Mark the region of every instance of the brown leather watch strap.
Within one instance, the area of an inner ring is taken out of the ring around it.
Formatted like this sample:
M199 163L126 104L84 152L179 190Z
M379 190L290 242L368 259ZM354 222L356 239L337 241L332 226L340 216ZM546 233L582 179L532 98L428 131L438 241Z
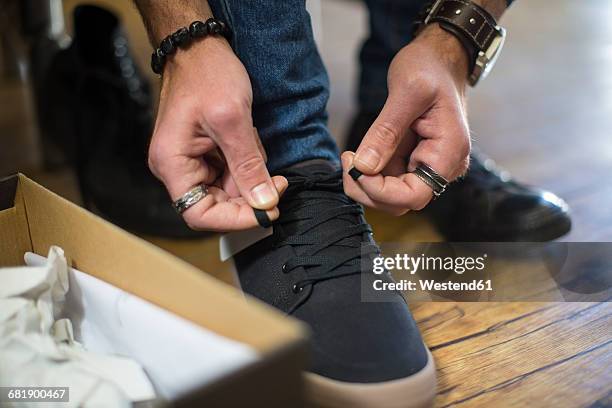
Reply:
M428 22L438 22L442 25L447 24L451 25L465 36L465 39L471 42L477 51L484 51L488 49L495 37L497 30L497 25L493 17L484 9L471 1L457 0L443 0L431 16Z

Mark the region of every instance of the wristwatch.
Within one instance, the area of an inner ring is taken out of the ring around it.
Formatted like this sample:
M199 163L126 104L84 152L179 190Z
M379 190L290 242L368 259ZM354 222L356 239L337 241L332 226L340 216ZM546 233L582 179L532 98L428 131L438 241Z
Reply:
M498 26L493 16L480 6L469 0L436 0L425 7L415 22L415 35L428 24L436 22L445 30L457 37L467 51L470 65L468 82L471 86L475 86L479 81L487 76L493 67L502 50L506 35L506 30L502 27Z

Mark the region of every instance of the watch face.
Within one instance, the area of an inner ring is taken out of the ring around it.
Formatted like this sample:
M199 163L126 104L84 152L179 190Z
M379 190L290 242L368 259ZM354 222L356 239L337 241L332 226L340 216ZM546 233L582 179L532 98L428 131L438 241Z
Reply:
M497 27L500 34L495 38L486 53L487 54L492 53L489 55L487 55L488 59L489 60L483 73L486 77L496 63L505 42L506 34L505 29L501 27Z
M478 82L489 74L496 62L504 45L506 36L506 30L502 27L497 27L498 36L496 36L487 50L479 52L472 74L470 76L470 83L473 87Z

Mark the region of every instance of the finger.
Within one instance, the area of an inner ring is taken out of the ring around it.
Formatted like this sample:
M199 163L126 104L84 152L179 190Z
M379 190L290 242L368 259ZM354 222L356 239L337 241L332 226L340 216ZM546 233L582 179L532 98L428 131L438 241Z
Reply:
M280 196L282 196L288 187L288 180L283 176L277 176L272 176L272 180L279 195Z
M354 153L350 152L344 152L341 157L343 172L343 180L344 190L347 195L354 200L368 207L378 209L397 216L405 214L408 210L407 208L389 205L372 199L363 189L360 184L360 182L363 178L372 177L372 176L363 175L359 177L359 181L355 181L347 172L353 167L353 161Z
M429 98L418 94L423 92L408 90L401 94L391 93L381 112L364 137L356 153L355 159L355 167L363 173L369 175L379 174L386 166L402 140L409 130L413 122L423 114L431 104Z
M226 232L242 230L256 227L258 223L253 209L243 197L233 198L229 197L223 190L214 186L209 187L207 196L184 212L183 217L191 229L201 230L220 231ZM279 211L276 207L265 212L271 221L276 220L279 216Z
M447 104L452 107L437 109L434 116L425 120L419 120L415 122L414 129L422 138L411 154L408 168L411 172L421 163L426 164L447 180L452 181L465 172L469 161L470 142L468 125L464 115L459 109L457 104Z
M461 141L454 141L446 139L422 139L411 155L410 162L408 167L409 171L414 171L419 164L426 164L449 182L454 180L466 171L469 161L469 140L464 147ZM431 200L433 192L426 183L413 173L409 173L401 176L402 181L408 188L414 192L411 203L412 208L416 210L421 209ZM369 189L365 185L364 189Z
M381 173L382 175L397 176L406 173L407 165L411 152L413 151L419 139L413 131L409 130L406 134L395 152Z
M407 179L405 174L398 177L392 176L384 176L380 174L373 176L364 175L359 177L357 181L350 179L346 179L345 186L347 194L356 200L368 206L373 206L396 215L400 215L410 210L418 210L422 208L431 200L432 192L418 183L413 183L412 177L417 177L413 175ZM352 159L350 151L342 155L343 162L343 166L350 168ZM405 181L410 181L410 184Z
M266 167L265 162L258 143L258 137L253 130L251 116L238 111L237 116L232 120L225 120L215 126L216 140L224 155L232 178L241 194L252 207L265 210L273 208L278 204L279 196Z
M194 137L195 131L181 115L178 110L172 118L161 118L156 127L149 149L149 166L153 174L164 183L172 200L176 200L198 185L212 183L218 176L218 170L202 159L202 155L206 153L207 149L214 149L214 144L210 138L200 137Z
M359 183L363 190L371 199L385 204L395 208L406 210L419 210L425 207L433 197L433 193L431 189L413 174L405 174L398 177L394 176L384 176L379 174L375 176L365 176L359 179Z
M188 225L193 229L200 230L223 231L234 231L252 228L258 225L253 209L246 201L243 197L232 197L223 189L216 186L208 186L209 193L207 197L184 212L183 216ZM276 176L271 179L280 195L284 193L288 186L286 178L280 176ZM279 211L277 207L265 212L271 221L278 219L279 215Z
M469 162L470 141L467 121L460 101L448 96L437 102L437 108L432 110L431 114L426 118L417 119L413 126L413 130L422 137L410 156L408 169L411 173L421 164L426 164L448 181L452 181L465 172ZM402 180L414 193L412 206L415 210L425 205L431 199L432 193L430 188L425 182L415 175L410 173L402 176Z
M433 196L433 190L422 180L411 172L394 177L378 175L360 178L359 183L367 195L372 199L389 205L402 207L414 210L420 210L430 202ZM440 137L429 139L421 139L412 153L408 170L412 171L421 163L426 164L447 180L452 180L463 172L467 167L466 159L469 152L469 141L467 149L461 145L461 137Z
M168 160L167 166L168 170L162 180L172 200L175 201L194 188L200 185L208 185L213 183L217 177L218 171L215 167L206 162L202 157L198 158L193 158L181 156L177 156Z
M230 174L225 174L216 182L217 186L221 188L231 197L237 197L242 196L237 186ZM273 176L272 180L279 195L280 198L288 186L288 183L286 178L282 176Z

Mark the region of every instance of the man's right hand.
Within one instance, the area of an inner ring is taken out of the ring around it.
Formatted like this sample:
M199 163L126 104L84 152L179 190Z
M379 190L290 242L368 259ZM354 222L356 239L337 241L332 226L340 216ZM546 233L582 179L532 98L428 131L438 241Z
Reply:
M180 50L166 61L161 90L158 114L149 150L149 166L154 175L164 183L173 202L201 183L207 185L209 194L182 214L185 220L192 229L227 231L251 228L258 225L252 208L266 210L271 221L279 217L277 205L279 197L287 187L287 180L281 176L270 177L265 164L265 153L252 122L252 89L247 72L224 38L211 36L194 42L187 50Z

